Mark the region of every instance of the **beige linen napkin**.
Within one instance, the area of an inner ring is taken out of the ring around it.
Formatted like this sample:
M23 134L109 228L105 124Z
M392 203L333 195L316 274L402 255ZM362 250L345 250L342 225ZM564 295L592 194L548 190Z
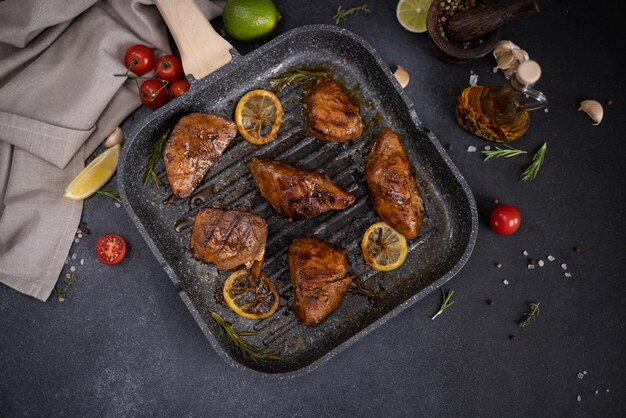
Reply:
M0 2L0 282L43 301L47 299L55 285L74 238L82 210L82 203L62 199L63 190L84 166L84 159L140 104L135 83L111 75L125 71L122 61L125 50L133 44L144 43L165 53L170 52L166 26L152 0L6 0ZM224 2L196 1L209 19L220 14Z

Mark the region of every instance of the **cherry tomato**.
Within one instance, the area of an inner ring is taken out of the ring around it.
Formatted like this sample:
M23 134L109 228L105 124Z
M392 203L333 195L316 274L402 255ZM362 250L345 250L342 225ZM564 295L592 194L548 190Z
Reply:
M125 257L127 246L125 241L121 236L114 234L106 234L99 237L96 244L96 254L98 259L103 263L109 265L115 265L120 263Z
M499 205L492 210L489 219L489 223L492 230L499 235L510 235L517 231L521 223L521 216L519 211L514 206L508 205Z
M162 79L167 81L171 84L178 80L184 78L184 72L181 61L179 58L173 55L166 55L159 58L154 66L155 76L157 78Z
M171 84L171 85L169 89L170 94L174 97L176 97L180 96L190 89L190 84L187 80L183 79L184 80L178 80Z
M138 75L142 75L148 72L153 68L155 61L153 51L145 45L138 44L130 47L125 53L124 62L126 68Z
M150 79L143 82L140 87L140 96L142 103L149 108L156 109L167 103L170 99L166 88L166 82L154 79Z

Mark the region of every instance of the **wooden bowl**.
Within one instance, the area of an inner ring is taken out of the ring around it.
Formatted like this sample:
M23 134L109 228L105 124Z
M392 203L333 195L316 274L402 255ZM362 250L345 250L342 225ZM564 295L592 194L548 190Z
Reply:
M441 0L433 0L429 8L427 16L427 31L430 45L437 57L446 62L456 64L461 64L486 55L492 51L501 36L501 30L499 28L484 36L484 42L475 47L465 48L458 43L446 39L439 31L437 21ZM483 4L489 4L489 1L479 1Z

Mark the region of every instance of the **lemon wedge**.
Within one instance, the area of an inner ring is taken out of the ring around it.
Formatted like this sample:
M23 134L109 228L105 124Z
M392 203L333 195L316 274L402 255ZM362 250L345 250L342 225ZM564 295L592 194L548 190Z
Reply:
M402 27L411 32L418 33L426 32L427 28L426 23L428 11L433 0L400 0L397 5L396 12L397 19L402 26Z
M84 168L72 181L65 190L63 197L74 201L82 200L92 195L108 182L115 172L117 167L121 145L117 144L103 152Z

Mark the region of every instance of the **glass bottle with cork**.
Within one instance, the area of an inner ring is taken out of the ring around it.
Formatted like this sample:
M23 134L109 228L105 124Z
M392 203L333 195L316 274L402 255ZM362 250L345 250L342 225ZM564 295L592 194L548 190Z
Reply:
M526 133L530 124L529 111L545 107L548 103L545 94L530 87L538 81L541 75L541 69L537 62L531 60L520 63L515 73L506 84L499 86L472 86L463 90L457 98L456 109L456 118L459 125L476 135L495 142L506 142L514 140Z

